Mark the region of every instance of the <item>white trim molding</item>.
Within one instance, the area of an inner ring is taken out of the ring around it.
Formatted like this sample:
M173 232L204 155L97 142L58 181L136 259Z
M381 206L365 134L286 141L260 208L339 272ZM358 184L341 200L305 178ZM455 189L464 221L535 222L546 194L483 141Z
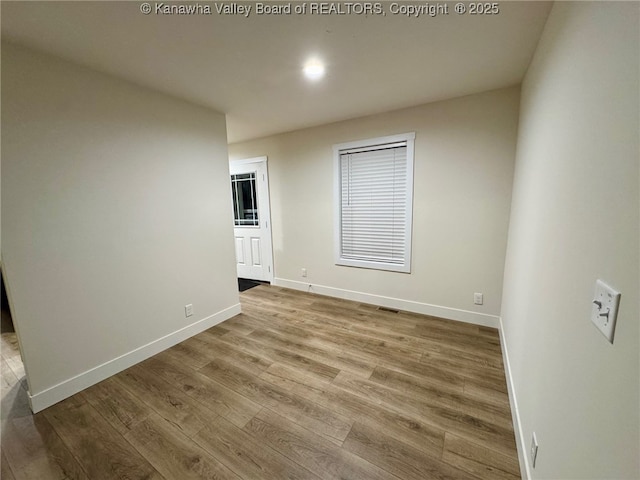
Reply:
M409 273L411 269L414 167L414 154L415 132L342 143L333 145L334 181L334 253L336 265ZM387 193L393 187L394 195L390 197ZM406 149L405 153L392 153L400 151ZM378 192L385 192L381 197ZM380 200L383 206L382 215ZM372 204L371 195L375 200Z
M504 327L501 316L499 319L499 333L503 359L504 369L509 399L517 450L518 454L521 476L525 480L531 479L531 472L529 463L528 450L527 444L525 440L520 418L517 401L514 382L511 369L507 343L504 331Z
M175 345L236 315L242 312L239 303L207 317L138 348L73 377L36 394L28 394L31 410L36 413L134 365Z
M273 285L333 297L365 303L421 314L495 328L499 328L500 317L492 315L414 301L384 296L314 284L279 278L274 278Z
M241 165L248 164L265 162L266 164L268 161L268 157L266 156L261 156L259 157L254 157L245 159L233 160L230 161L230 164Z
M528 450L523 434L516 396L515 387L510 364L509 353L502 320L500 316L486 314L436 305L348 290L279 278L275 278L272 285L328 296L371 304L410 312L438 317L456 321L460 321L498 329L503 358L504 369L510 405L521 474L523 479L528 480L532 477L527 454Z
M238 170L248 166L255 167L258 199L258 203L260 211L259 220L260 237L262 242L260 249L262 257L262 273L255 276L242 274L238 271L238 277L242 277L271 282L273 281L274 273L274 260L270 204L271 202L270 197L268 163L268 156L260 156L251 158L229 161L229 165L230 173ZM238 239L240 229L247 228L240 226L234 226L234 234ZM262 181L258 180L262 174Z

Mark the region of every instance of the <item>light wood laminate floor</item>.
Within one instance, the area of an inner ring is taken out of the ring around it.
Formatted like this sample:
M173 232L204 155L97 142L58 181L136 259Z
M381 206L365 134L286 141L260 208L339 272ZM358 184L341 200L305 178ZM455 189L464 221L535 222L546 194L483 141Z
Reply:
M403 312L387 312L373 306L261 285L240 294L243 313L35 415L29 414L15 336L2 334L2 479L168 479L243 479L247 480L314 479L374 480L379 479L520 479L520 475L497 330Z

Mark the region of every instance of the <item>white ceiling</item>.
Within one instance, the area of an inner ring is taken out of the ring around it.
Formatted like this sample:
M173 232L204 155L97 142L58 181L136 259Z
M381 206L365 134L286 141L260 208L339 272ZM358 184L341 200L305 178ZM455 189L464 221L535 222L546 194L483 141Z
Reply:
M234 142L513 85L521 82L536 46L550 8L548 2L499 2L499 15L457 15L449 2L449 15L412 18L390 13L390 2L383 2L385 15L255 15L255 2L240 2L254 7L250 17L216 14L215 2L198 2L211 7L213 14L190 16L141 14L139 1L65 2L11 2L2 0L2 36L7 40L45 51L137 83L226 113L229 141ZM311 83L301 73L303 62L312 54L322 58L327 63L327 74L322 81Z

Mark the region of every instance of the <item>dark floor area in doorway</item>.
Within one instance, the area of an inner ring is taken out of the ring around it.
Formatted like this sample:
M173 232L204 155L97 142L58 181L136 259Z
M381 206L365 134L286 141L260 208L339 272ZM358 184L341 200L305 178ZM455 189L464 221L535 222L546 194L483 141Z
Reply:
M239 291L242 292L259 285L264 284L271 284L268 282L266 282L248 279L240 278L238 278L238 283Z
M0 333L10 333L15 332L12 318L11 313L9 308L9 304L6 292L3 275L0 274L0 292L1 314L1 318Z

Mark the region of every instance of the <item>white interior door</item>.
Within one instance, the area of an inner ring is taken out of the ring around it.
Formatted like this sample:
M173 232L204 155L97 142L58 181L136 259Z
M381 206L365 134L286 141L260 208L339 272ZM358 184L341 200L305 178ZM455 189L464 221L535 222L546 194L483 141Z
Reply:
M273 263L267 165L267 157L255 158L230 162L230 168L234 215L234 231L238 277L271 282L273 278Z

